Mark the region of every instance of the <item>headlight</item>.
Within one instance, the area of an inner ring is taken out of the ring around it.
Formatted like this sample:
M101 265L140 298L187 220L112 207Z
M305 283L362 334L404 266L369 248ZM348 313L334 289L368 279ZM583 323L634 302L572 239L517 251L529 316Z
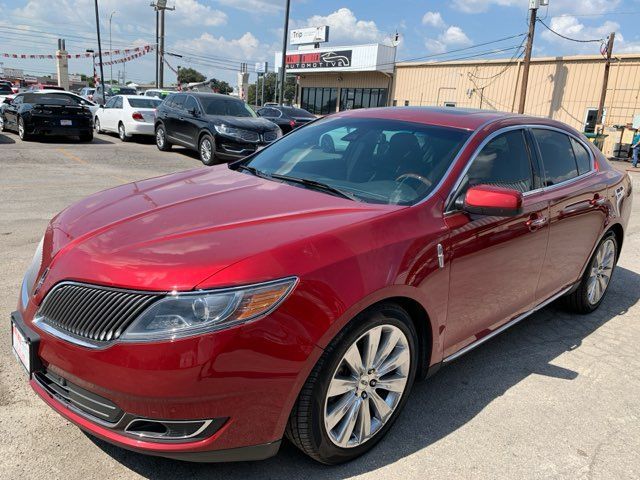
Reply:
M259 134L250 130L243 129L229 126L224 124L214 126L217 132L223 135L229 136L243 141L254 142L258 142L260 138Z
M44 236L40 241L37 247L30 265L25 273L22 284L21 293L21 300L23 308L28 304L29 298L37 280L37 276L41 268L43 253L43 248Z
M230 327L237 324L251 321L272 311L286 298L296 285L298 279L294 277L256 285L205 292L198 292L170 295L155 303L131 324L119 339L123 341L149 341L173 339L196 335Z

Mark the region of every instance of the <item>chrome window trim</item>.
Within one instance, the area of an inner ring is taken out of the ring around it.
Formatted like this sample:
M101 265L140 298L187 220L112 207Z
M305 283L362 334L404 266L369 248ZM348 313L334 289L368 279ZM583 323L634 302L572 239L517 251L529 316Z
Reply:
M555 131L566 135L578 141L588 151L591 161L590 170L583 174L551 186L543 187L523 193L525 198L537 193L546 192L565 186L582 179L595 174L595 157L592 151L586 143L581 138L569 131L556 127L547 125L527 124L521 124L504 127L493 132L487 136L471 155L469 160L446 198L444 215L461 211L456 209L449 209L464 177L479 154L486 145L488 143L496 137L504 133L515 130L523 130L542 129ZM477 129L473 137L484 127L484 125ZM537 150L541 157L537 144L533 145ZM466 146L465 144L460 152L462 152ZM457 161L457 157L452 164L453 165ZM542 158L543 166L545 161Z

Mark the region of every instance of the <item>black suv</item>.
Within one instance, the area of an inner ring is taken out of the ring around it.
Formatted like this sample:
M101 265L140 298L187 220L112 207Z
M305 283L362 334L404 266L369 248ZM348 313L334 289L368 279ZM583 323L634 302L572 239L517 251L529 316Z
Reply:
M174 143L199 151L201 161L206 165L212 165L221 162L228 162L246 157L282 136L281 128L266 119L258 118L254 111L242 100L225 95L189 92L191 93L175 93L168 96L158 108L155 125L156 144L159 150L164 151L169 150Z

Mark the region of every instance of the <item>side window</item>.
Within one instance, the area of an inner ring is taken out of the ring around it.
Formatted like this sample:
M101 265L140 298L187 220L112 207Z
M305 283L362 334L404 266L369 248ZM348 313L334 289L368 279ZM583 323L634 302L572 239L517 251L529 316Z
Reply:
M544 129L532 129L532 133L536 140L542 157L542 162L544 166L545 186L552 186L574 178L578 176L578 170L575 157L569 136L556 131Z
M183 95L179 94L175 96L171 105L173 109L183 109L186 97L186 95Z
M479 185L490 185L514 189L523 193L534 189L533 171L532 164L524 136L524 130L514 130L498 135L485 145L475 158L463 180L461 193L465 193L468 188Z
M579 175L583 175L591 170L591 157L589 153L583 145L579 142L573 138L570 138L571 142L576 159L578 170Z
M117 98L113 97L107 101L104 108L114 108L114 106L116 99Z
M119 97L115 97L115 99L114 108L118 109L122 109L123 107L123 101L122 97L118 96Z
M195 109L195 110L199 111L200 110L198 106L198 104L194 97L190 96L186 99L185 105L185 109L189 112Z

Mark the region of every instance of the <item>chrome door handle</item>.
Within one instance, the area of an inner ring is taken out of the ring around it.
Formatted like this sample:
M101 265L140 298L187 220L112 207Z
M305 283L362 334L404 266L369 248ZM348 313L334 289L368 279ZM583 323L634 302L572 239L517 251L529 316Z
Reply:
M605 205L607 201L606 197L600 197L599 195L595 195L597 196L594 196L593 200L590 201L590 205L593 206L597 207Z

